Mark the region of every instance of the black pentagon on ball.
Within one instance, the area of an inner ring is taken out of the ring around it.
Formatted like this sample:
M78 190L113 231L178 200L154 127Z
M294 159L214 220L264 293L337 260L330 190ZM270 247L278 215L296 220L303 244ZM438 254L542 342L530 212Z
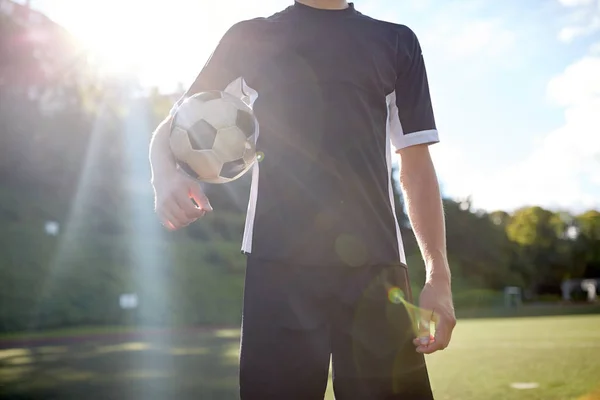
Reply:
M246 111L242 110L238 110L236 120L236 126L244 133L247 138L254 134L256 127L254 118L252 114Z
M192 148L195 150L208 150L212 149L217 133L217 129L205 120L202 119L197 122L188 130L188 134Z
M222 97L222 92L218 91L205 91L207 92L202 92L194 95L193 98L199 101L203 102L207 102L209 101L218 99Z
M233 179L243 171L246 166L246 164L243 159L236 160L224 163L220 172L219 176L229 179Z
M182 170L188 175L194 179L198 179L200 177L199 176L188 164L184 162L178 161L178 164L181 169Z

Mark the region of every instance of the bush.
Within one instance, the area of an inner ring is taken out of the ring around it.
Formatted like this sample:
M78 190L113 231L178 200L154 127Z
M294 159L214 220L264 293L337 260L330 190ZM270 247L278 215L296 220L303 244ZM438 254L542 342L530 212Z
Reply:
M588 293L579 287L574 289L571 293L571 300L574 302L587 302L588 300Z
M453 294L454 304L456 309L481 308L497 307L503 305L503 293L488 289L472 289L468 290L463 290Z
M554 303L561 302L563 298L559 295L551 294L542 294L544 295L540 295L536 296L535 300L539 302L550 303Z

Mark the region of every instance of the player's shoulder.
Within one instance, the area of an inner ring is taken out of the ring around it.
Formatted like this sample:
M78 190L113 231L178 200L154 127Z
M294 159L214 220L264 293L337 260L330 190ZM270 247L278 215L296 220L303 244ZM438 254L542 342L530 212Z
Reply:
M416 39L416 33L407 25L374 18L357 12L355 19L362 25L363 29L369 29L381 35L386 35L397 38L401 41L411 42Z
M272 30L281 28L287 25L290 15L289 8L268 16L252 18L240 21L231 26L225 35L239 41L246 42L260 38L264 38L275 33L277 33Z
M250 19L240 21L236 23L230 27L227 33L229 35L235 36L242 37L251 33L260 28L265 22L266 18L262 17Z
M246 42L250 40L256 40L260 38L264 39L270 35L276 33L273 29L278 30L286 25L288 15L287 11L282 11L266 17L259 17L243 20L231 26L227 33L227 35L239 41Z

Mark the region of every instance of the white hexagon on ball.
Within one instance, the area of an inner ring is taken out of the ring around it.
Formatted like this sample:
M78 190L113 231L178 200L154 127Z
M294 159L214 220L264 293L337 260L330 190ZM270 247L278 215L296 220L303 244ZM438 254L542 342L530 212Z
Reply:
M249 165L250 164L254 162L256 158L256 150L253 143L248 141L246 144L244 153L243 158L244 162Z
M215 128L218 129L234 126L236 121L238 108L232 103L224 101L217 100L204 103L201 103L201 107L195 107L196 120L203 119Z

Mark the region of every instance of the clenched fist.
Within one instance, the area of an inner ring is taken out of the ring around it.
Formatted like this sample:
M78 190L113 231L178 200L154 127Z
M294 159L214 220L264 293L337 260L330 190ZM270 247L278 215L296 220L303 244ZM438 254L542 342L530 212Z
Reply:
M170 230L176 230L186 226L213 210L199 183L190 178L178 169L174 169L166 173L153 177L152 183L155 195L155 210L162 224Z
M421 309L420 333L420 337L415 339L414 343L419 353L430 354L445 349L449 345L453 331L456 325L456 320L451 291L449 281L445 278L441 279L429 279L426 283L420 295L420 300L419 305ZM430 337L430 322L435 322L435 337Z

